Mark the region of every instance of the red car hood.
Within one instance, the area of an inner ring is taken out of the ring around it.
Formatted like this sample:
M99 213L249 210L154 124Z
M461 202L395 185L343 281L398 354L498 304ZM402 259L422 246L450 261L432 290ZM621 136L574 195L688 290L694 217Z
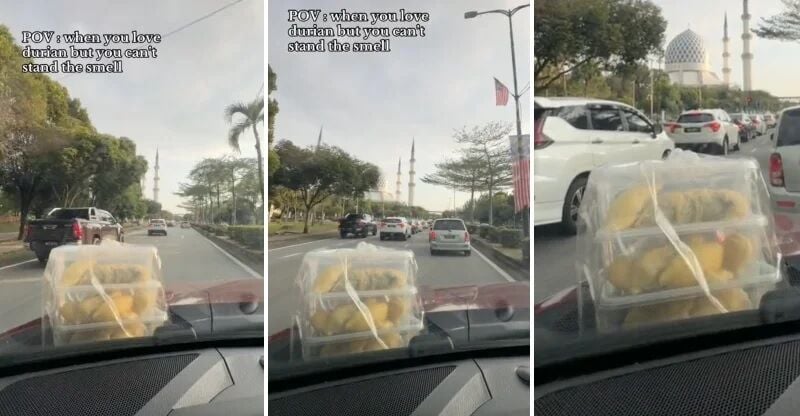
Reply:
M440 288L433 288L425 286L420 287L420 295L424 312L459 311L501 308L505 307L530 308L530 286L528 282L512 282L484 285L474 285ZM269 337L269 342L289 338L291 328L286 329L275 333Z
M262 303L264 299L264 283L262 279L240 279L235 280L192 282L182 282L167 284L165 288L165 295L168 305L218 304L250 302ZM42 318L38 318L0 334L0 340L32 329L39 330Z

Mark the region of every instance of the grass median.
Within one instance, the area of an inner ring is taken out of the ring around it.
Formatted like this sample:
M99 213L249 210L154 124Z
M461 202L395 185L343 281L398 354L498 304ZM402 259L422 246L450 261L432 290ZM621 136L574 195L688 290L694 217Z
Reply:
M268 226L268 236L274 236L288 234L294 234L303 235L302 233L304 226L304 222L270 222ZM309 233L306 235L324 233L337 230L338 226L338 222L324 222L311 225L309 225Z

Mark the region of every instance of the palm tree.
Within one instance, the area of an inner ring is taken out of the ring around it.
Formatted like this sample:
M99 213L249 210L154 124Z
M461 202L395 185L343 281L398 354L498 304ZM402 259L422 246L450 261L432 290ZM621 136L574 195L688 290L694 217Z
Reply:
M225 110L225 117L227 122L231 123L235 115L239 114L243 116L240 120L231 127L228 137L228 143L235 151L240 151L239 143L239 139L242 133L251 127L255 137L255 148L257 153L259 182L262 205L264 207L264 186L263 163L261 153L260 139L257 129L258 124L264 122L264 98L261 97L248 104L245 104L240 102L229 105Z

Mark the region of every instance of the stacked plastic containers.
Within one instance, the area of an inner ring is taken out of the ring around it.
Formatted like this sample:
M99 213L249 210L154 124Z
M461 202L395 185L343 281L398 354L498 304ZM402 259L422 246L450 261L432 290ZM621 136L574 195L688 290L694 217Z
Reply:
M591 173L579 213L583 222L578 231L578 275L589 282L595 308L598 330L605 332L678 320L757 308L762 295L775 287L780 280L780 259L766 185L755 160L702 157L693 153L676 151L669 159L601 167Z
M366 243L360 243L356 248L313 251L305 255L298 276L302 299L302 308L299 315L304 360L388 349L408 347L409 340L423 328L423 313L416 283L417 265L412 251L380 248Z
M43 295L44 315L48 318L55 346L62 345L151 336L154 330L167 320L167 307L161 276L160 260L155 247L113 243L109 242L101 245L72 245L58 247L51 252L44 275Z

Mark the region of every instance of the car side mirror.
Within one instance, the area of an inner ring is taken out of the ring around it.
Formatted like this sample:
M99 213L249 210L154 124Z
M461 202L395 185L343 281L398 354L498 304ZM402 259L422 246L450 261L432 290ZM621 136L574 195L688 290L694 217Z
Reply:
M653 130L651 135L654 139L655 138L660 134L663 132L663 126L660 124L662 123L659 123L653 126Z

